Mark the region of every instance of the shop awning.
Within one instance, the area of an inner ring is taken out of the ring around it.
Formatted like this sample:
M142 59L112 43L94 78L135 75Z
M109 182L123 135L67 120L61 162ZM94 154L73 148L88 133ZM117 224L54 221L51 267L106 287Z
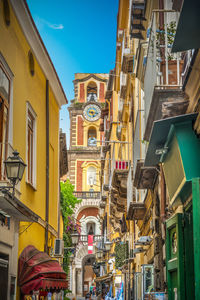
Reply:
M192 49L196 49L200 48L200 20L199 16L200 10L200 1L196 0L184 0L184 1L178 24L176 33L175 38L172 49L172 52L178 52L187 50Z
M160 120L154 122L148 147L144 164L144 166L149 167L154 167L158 165L161 159L162 153L162 149L164 152L164 148L171 126L171 125L181 123L183 123L187 121L195 121L198 114L197 113L193 113L191 114L187 114L164 119ZM160 150L160 153L157 151Z
M53 260L50 256L43 252L41 252L31 245L28 245L22 252L19 258L18 269L18 283L20 287L23 294L29 294L32 290L47 289L67 289L66 273L65 273L57 260Z
M111 281L112 278L112 274L107 274L96 278L95 281L97 282L101 282L102 281L107 282Z

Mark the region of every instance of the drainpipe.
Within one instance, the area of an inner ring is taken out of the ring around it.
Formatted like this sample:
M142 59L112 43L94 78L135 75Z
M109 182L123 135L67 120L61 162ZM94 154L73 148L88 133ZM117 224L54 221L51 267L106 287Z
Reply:
M164 14L165 13L161 12L159 14L159 24L162 28L164 25ZM160 10L164 10L164 4L163 0L159 0L159 8Z
M46 208L45 219L46 223L45 232L45 243L44 250L47 254L48 250L48 233L49 215L49 82L50 81L46 80Z
M166 185L164 175L163 169L161 164L160 166L160 170L161 182L161 220L162 222L165 221L166 211L165 213L166 205Z

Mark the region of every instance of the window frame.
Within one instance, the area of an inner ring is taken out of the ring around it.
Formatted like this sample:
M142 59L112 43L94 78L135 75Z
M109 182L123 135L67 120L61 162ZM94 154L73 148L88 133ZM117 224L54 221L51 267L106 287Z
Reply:
M97 180L97 168L95 166L91 165L89 167L88 165L87 172L87 185L91 187L92 186L96 184ZM90 185L89 181L89 177L92 173L93 176L94 174L93 179L94 180L92 185ZM92 169L93 171L90 170Z
M13 127L13 118L12 120L13 112L13 78L14 76L6 61L0 52L0 68L6 77L8 81L8 97L7 97L2 93L0 91L0 101L3 108L1 114L2 112L0 123L1 121L1 131L0 133L2 142L0 142L4 145L0 148L0 180L6 180L5 169L3 165L3 161L7 158L8 152L8 143L10 143L12 147ZM6 116L6 121L5 119Z
M27 166L26 171L26 183L30 185L36 190L36 160L37 162L36 155L36 147L37 125L37 116L30 103L27 100L26 111L26 162ZM29 148L30 142L30 138L31 140L31 149L32 147L31 156L31 160L30 157L30 146ZM30 122L31 120L32 124L30 126ZM30 166L31 164L31 168L30 170Z
M90 126L88 129L87 134L87 147L97 147L97 130L94 126ZM92 144L90 139L92 138L88 135L92 133L92 135L94 143ZM95 131L95 135L93 134Z

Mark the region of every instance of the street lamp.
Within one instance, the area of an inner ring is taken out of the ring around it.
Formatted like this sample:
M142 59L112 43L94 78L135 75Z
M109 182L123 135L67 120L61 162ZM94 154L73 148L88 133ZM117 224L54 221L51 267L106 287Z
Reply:
M74 259L74 254L73 253L69 256L69 260L71 264L72 263Z
M21 181L23 176L26 165L22 159L17 151L13 151L13 156L10 156L4 161L6 174L7 178L8 178L12 185L11 187L9 186L0 187L2 191L3 190L10 190L12 187L13 191L12 195L14 196L15 186L19 181Z
M102 250L98 250L96 253L96 258L98 259L102 259L103 257L103 251Z
M79 241L79 236L78 232L75 232L71 234L72 242L73 245L77 245Z
M113 242L107 241L103 244L105 245L105 249L106 251L110 251L112 243Z

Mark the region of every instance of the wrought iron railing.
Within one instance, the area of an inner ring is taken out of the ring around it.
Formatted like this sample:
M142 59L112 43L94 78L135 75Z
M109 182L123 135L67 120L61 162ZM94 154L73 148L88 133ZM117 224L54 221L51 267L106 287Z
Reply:
M129 169L130 162L129 157L129 143L127 142L118 142L114 143L112 151L112 156L110 169L109 184L111 186L112 179L113 177L114 171L128 171Z
M78 192L80 191L74 191L73 193L76 198L81 199L100 199L101 195L101 193L99 192L82 191Z
M102 235L93 235L93 242L98 242L102 241L103 237ZM85 243L86 242L87 244L88 240L88 235L80 235L79 242L81 242Z

